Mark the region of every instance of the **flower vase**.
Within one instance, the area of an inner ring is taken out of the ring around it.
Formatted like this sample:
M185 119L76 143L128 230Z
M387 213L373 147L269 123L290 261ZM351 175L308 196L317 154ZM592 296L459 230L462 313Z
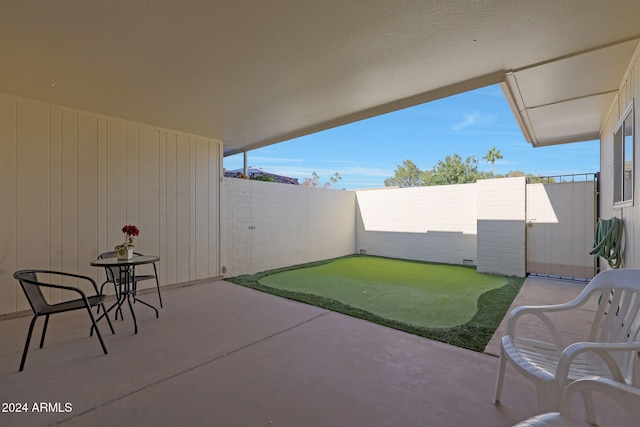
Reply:
M119 249L117 252L117 259L121 260L125 260L132 259L133 257L133 249Z

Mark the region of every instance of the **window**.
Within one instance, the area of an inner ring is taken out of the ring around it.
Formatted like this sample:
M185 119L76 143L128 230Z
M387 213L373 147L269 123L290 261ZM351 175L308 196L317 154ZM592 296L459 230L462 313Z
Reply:
M623 118L617 126L614 132L614 149L613 170L614 192L614 204L632 205L633 201L634 161L633 122L633 103L627 110L623 116Z

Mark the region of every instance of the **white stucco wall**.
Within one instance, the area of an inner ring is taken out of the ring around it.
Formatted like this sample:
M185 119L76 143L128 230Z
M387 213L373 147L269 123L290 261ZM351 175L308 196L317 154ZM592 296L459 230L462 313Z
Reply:
M353 254L355 250L355 192L228 178L223 178L223 189L224 222L223 229L223 257L224 275L228 277L244 274L250 274L270 269Z
M356 219L357 252L381 256L438 262L453 264L476 264L476 213L477 193L475 184L367 190L356 191L358 212Z
M477 221L478 236L477 249L478 259L477 268L478 272L496 273L521 277L525 276L526 230L525 222L526 214L526 179L522 177L512 178L481 180L477 182L478 190Z
M640 64L639 60L640 50L640 44L619 88L618 94L601 129L600 158L600 184L599 217L607 219L615 216L622 219L625 225L624 260L623 267L632 268L640 268L640 243L637 238L640 234L640 105ZM615 128L630 104L634 103L634 201L633 206L619 208L613 206L613 136ZM600 264L602 269L608 269L607 261L601 260Z

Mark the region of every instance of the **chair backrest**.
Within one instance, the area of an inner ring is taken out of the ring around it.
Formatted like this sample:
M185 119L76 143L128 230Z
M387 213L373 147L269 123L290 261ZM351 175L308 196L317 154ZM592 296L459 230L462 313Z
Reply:
M640 270L630 269L617 269L602 272L592 279L583 292L598 297L598 306L592 326L589 341L616 343L635 342L640 341ZM635 360L635 352L612 352L628 383L632 383L633 371L633 364Z
M118 274L119 274L117 270L113 267L105 267L105 274L106 272L107 281L115 283L115 282L119 276ZM107 251L109 252L100 253L102 254L98 255L98 259L114 258L118 255L116 251Z
M13 276L17 280L18 280L34 313L40 313L49 305L41 291L41 287L37 285L38 280L36 271L32 270L21 270L15 272Z

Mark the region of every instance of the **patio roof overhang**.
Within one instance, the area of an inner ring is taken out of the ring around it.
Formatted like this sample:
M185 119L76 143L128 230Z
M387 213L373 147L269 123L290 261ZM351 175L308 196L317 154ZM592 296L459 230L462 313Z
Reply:
M117 2L4 2L0 14L0 92L223 140L226 154L240 152L503 81L528 140L536 146L596 138L598 129L639 39L640 2L634 0L539 2L515 2L508 0L489 0L481 2L427 1L418 2L353 0L337 3L311 0L283 1L212 2L207 0L138 2L125 0Z
M638 47L638 38L629 41L591 50L556 60L512 71L507 74L502 88L527 141L534 146L541 146L599 139L600 128L618 92L620 84L631 60Z

